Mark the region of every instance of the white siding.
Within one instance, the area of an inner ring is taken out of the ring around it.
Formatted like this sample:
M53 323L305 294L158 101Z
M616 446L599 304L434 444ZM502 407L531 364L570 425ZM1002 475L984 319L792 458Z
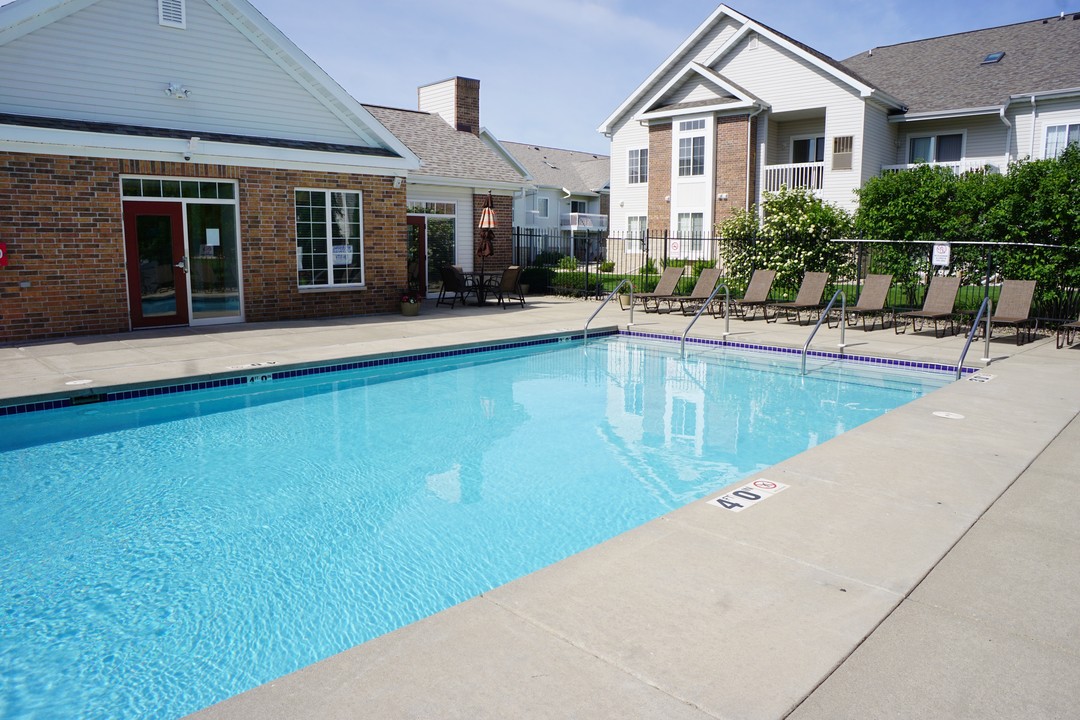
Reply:
M700 78L696 80L688 79L681 87L677 87L668 96L663 99L663 104L668 105L686 102L691 102L707 100L715 100L722 96L716 85Z
M775 157L774 164L784 164L791 163L792 139L796 137L812 136L817 137L825 135L825 117L778 123L773 126L771 135L774 139L774 153L770 154Z
M1045 157L1046 135L1046 128L1050 126L1080 123L1080 99L1066 100L1042 101L1037 103L1035 118L1033 152L1030 153L1032 158L1041 159ZM1023 146L1022 154L1027 155L1028 149L1032 147L1031 138L1025 138L1027 144Z
M158 23L156 3L133 0L103 0L0 47L0 112L158 127L357 144L358 135L203 0L187 0L187 30L164 27ZM179 100L165 96L165 88L175 81L191 91L190 99Z
M628 185L628 154L630 149L646 149L650 146L648 129L635 121L628 121L617 128L611 143L610 179L611 185L610 229L614 232L621 233L626 232L626 217L631 216L644 216L648 214L648 183ZM653 175L654 158L650 155L649 161L650 181Z
M419 88L418 95L418 109L422 111L437 114L453 127L455 126L456 78L452 78L442 82Z
M884 109L868 102L865 107L864 122L864 132L861 145L856 139L853 150L853 158L861 158L861 179L863 184L869 179L879 174L882 166L895 163L897 141L897 127L889 123L887 113ZM832 151L828 146L826 151Z
M997 115L980 116L936 121L904 123L899 130L896 164L909 163L908 152L910 138L960 133L964 136L962 158L965 166L989 164L1001 171L1005 171L1005 161L1007 128Z

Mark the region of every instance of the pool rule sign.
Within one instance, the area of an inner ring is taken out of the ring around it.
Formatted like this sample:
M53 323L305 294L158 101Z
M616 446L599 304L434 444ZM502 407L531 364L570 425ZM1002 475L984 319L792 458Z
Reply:
M710 501L708 503L736 512L740 511L774 495L789 487L784 484L760 478Z

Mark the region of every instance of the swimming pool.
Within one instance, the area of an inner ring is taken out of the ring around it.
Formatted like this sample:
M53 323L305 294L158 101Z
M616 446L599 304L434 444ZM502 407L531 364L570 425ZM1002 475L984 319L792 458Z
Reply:
M824 362L805 378L787 356L695 347L685 362L672 344L607 338L480 353L0 418L0 472L7 500L0 512L0 601L6 646L0 670L0 715L7 717L178 717L484 592L611 537L836 435L950 381L945 373L910 373Z

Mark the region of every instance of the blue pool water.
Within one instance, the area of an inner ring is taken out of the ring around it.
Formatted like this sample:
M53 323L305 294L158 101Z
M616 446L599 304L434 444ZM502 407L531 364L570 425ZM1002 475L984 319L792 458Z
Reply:
M947 375L852 368L829 362L802 378L796 363L782 356L693 348L685 362L671 344L630 342L615 338L517 349L146 399L130 400L0 418L0 475L5 501L0 508L0 718L176 718L455 604L630 529L946 384Z

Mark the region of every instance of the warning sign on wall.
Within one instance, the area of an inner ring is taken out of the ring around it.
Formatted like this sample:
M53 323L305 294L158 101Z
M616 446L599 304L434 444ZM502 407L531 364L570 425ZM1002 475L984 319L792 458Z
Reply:
M7 250L6 243L0 242L0 267L7 266L8 262Z

